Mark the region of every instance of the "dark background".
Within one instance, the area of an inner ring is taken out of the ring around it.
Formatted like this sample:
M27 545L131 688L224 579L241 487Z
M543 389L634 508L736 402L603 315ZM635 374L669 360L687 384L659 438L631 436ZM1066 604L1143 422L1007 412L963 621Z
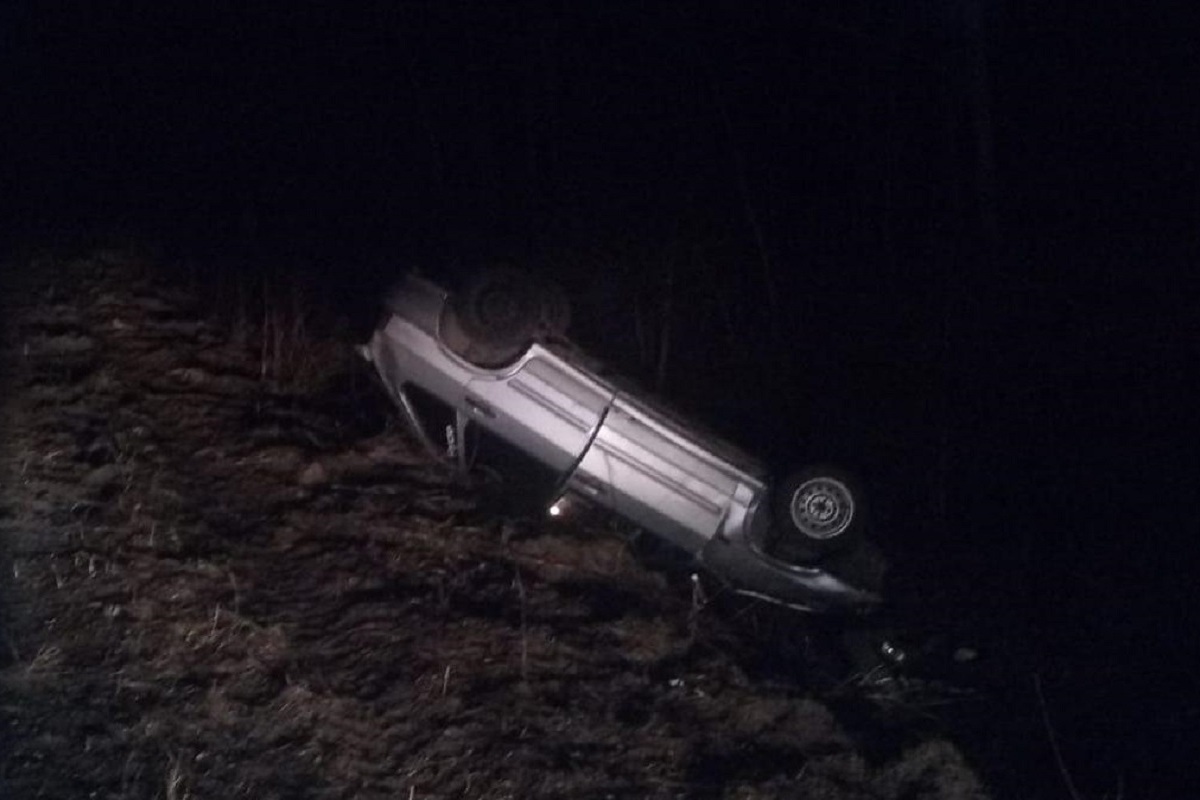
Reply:
M1194 585L1196 449L1192 428L1200 240L1200 104L1196 103L1195 27L1189 14L1095 8L1075 13L987 1L708 3L500 4L470 3L8 3L0 8L0 211L6 249L116 235L152 242L202 276L239 272L295 281L354 327L387 279L412 266L449 277L504 258L556 277L575 299L575 338L778 465L818 456L848 462L874 487L880 542L893 559L901 617L977 647L997 714L970 732L976 758L1010 787L1060 796L1032 680L1036 674L1082 793L1167 796L1188 775L1199 705Z

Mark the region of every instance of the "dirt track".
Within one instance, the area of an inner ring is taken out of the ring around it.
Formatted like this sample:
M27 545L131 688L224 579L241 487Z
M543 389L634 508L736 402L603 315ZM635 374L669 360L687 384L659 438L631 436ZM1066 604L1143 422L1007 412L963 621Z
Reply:
M5 264L0 449L4 667L0 679L0 798L228 798L635 797L976 798L985 794L953 746L936 736L850 727L815 697L801 675L768 681L746 668L757 645L744 615L695 606L687 590L640 564L623 541L604 532L486 514L470 493L387 425L383 400L341 343L303 390L284 391L262 378L262 343L202 321L197 302L186 293L156 285L151 272L118 252Z

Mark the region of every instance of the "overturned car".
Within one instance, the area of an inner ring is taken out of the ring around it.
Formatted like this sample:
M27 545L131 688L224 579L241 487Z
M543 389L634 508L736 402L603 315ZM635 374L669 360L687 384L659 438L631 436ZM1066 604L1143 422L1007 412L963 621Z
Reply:
M813 612L863 612L880 603L878 587L846 577L846 570L837 569L865 547L863 499L853 479L838 469L812 465L772 483L762 462L677 415L599 365L564 336L570 312L562 293L546 290L514 270L483 272L453 295L425 278L409 274L386 295L382 319L360 353L371 362L413 432L436 455L444 454L431 440L409 389L415 386L452 408L456 417L451 440L464 442L468 425L477 424L544 464L560 477L551 513L578 497L610 510L688 553L699 565L736 592Z

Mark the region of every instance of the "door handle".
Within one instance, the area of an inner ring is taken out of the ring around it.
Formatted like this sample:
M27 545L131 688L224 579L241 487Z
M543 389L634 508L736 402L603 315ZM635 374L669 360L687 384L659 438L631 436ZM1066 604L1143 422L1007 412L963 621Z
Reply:
M606 487L602 482L590 476L584 475L576 475L572 478L574 483L582 493L592 497L600 497L606 493Z
M467 395L465 402L468 408L473 414L489 418L495 418L495 413L490 406L481 400Z

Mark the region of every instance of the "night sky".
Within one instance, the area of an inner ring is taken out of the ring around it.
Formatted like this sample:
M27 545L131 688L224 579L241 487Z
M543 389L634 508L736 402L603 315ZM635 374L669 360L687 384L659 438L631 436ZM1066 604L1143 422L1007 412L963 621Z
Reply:
M1141 9L1064 11L983 0L782 3L706 0L694 3L57 3L9 2L0 7L0 242L7 250L114 234L152 241L169 256L216 270L281 270L322 287L339 313L360 317L387 279L412 266L452 279L481 264L510 260L558 279L574 299L576 339L778 465L815 454L852 464L875 490L880 544L892 556L912 614L980 645L1014 687L1038 671L1061 709L1058 723L1092 797L1125 783L1151 796L1153 781L1185 771L1186 737L1200 718L1195 603L1197 451L1191 398L1200 348L1194 310L1200 298L1200 113L1194 20ZM671 322L673 346L662 375L632 331L633 317Z

